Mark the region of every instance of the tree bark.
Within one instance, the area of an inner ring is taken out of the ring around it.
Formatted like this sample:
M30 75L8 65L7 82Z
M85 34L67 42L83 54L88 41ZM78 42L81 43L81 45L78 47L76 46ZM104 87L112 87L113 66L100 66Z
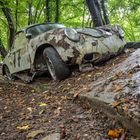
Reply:
M132 48L136 49L140 48L140 42L127 42L125 46L125 48Z
M85 22L84 24L85 18L86 6L84 1L84 7L83 10L84 8L83 12L82 23L82 28L84 28Z
M15 31L17 31L18 23L18 4L19 6L18 0L16 0L16 5L15 18L16 23L15 24Z
M1 8L7 20L9 29L9 35L8 39L9 37L8 42L8 49L11 49L13 42L15 34L15 29L13 20L11 15L10 12L9 8L5 7L4 2L3 4L2 0L0 0L0 5L3 7Z
M58 23L59 21L59 0L56 0L56 13L55 22Z
M42 13L44 10L44 5L42 5L42 7L40 9L38 14L37 15L36 19L36 23L38 23ZM46 15L46 14L45 13L45 15ZM45 19L45 21L46 21L46 20Z
M41 1L43 0L38 0L38 1L35 11L33 23L37 23L37 19L39 12L40 14L41 8L40 10Z
M109 20L107 13L107 11L105 5L105 0L101 0L101 8L103 13L104 25L106 25L110 23Z
M49 0L46 0L46 21L49 22L50 22L50 13Z
M29 0L28 3L28 11L29 9L28 14L28 25L32 24L32 0Z
M5 49L1 40L0 38L0 52L3 58L7 55L7 51Z
M91 14L93 22L94 22L94 26L96 27L104 25L103 24L102 19L101 12L98 0L86 0L87 5Z

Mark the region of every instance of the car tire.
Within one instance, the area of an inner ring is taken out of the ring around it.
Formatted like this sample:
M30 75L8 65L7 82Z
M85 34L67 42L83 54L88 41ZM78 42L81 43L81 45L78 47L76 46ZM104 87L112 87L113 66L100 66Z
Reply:
M14 80L15 79L13 75L11 74L9 69L7 65L5 65L4 68L4 74L5 72L4 77L5 75L6 79L10 80Z
M50 74L54 80L63 80L69 77L70 75L70 71L67 65L63 62L61 58L55 49L51 47L49 47L45 49L43 53L44 58L48 68L48 70Z

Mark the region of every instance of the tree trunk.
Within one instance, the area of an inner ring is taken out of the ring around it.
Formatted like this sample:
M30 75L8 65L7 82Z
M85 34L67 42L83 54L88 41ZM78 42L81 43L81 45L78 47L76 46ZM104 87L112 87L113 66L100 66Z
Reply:
M11 15L10 12L9 8L5 7L4 3L0 0L0 4L2 8L2 10L7 20L9 29L9 35L8 39L9 37L8 42L8 49L11 49L13 42L15 34L15 29L13 20Z
M28 14L28 25L32 24L32 0L29 0L28 3L28 11L29 9Z
M92 17L92 19L94 23L95 28L96 27L104 25L103 24L101 13L101 12L98 0L86 0L87 5Z
M110 23L109 20L107 13L107 11L105 5L105 0L101 0L101 6L103 14L104 24L105 25L109 24Z
M49 22L50 22L50 13L49 0L46 0L46 21Z
M127 42L125 46L125 48L132 48L136 49L140 48L140 42Z
M82 28L84 28L85 22L84 24L85 18L86 6L84 1L84 7L83 10L84 8L83 12L82 23Z
M59 21L59 0L56 0L56 13L55 22L58 23Z
M42 13L44 11L44 5L42 4L42 7L40 8L39 13L37 14L36 21L35 23L38 23ZM45 13L46 13L46 12ZM46 15L46 14L45 14ZM45 21L46 21L46 20Z
M18 3L19 5L18 0L16 0L16 5L15 18L16 23L15 24L15 31L17 31L18 23Z
M42 5L41 2L43 0L39 0L36 7L34 17L33 23L37 23L38 21L37 22L38 14L41 13L39 12L43 10L40 9L40 5Z
M7 52L4 47L2 42L0 38L0 54L1 54L3 58L7 55Z

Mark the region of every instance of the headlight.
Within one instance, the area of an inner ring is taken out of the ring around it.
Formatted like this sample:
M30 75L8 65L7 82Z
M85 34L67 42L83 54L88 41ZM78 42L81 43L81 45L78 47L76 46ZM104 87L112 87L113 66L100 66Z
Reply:
M66 28L65 31L64 31L66 36L71 40L77 42L80 40L80 37L76 30L70 28Z
M119 34L122 38L124 38L125 34L122 28L118 25L116 25L116 28Z
M119 31L120 36L123 38L124 38L125 34L122 28L120 28Z

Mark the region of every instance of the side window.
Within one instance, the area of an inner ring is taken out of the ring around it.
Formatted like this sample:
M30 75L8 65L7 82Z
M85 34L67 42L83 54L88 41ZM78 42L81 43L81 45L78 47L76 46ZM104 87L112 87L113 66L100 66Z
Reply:
M18 33L15 37L14 48L20 48L26 46L26 38L24 33L22 32Z

